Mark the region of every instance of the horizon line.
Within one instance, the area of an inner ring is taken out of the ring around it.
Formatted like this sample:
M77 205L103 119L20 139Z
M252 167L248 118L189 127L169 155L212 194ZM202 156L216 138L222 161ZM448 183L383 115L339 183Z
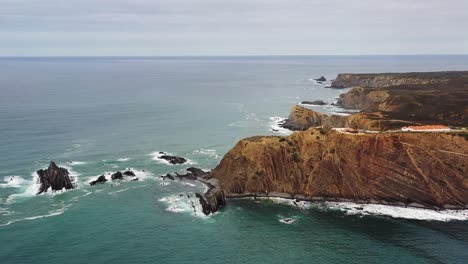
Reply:
M274 55L211 55L16 55L8 56L0 55L1 59L10 58L14 59L17 58L83 58L211 58L223 58L221 57L230 58L261 57L356 57L399 56L468 56L468 54L433 54L427 53L429 54L325 54L321 55L317 54L302 54L290 55L286 54Z

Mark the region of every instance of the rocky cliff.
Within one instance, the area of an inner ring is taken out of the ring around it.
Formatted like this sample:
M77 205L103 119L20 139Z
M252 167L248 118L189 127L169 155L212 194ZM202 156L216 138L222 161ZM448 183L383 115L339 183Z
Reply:
M468 72L415 72L411 73L389 73L367 74L351 74L347 73L338 75L336 79L331 84L331 88L342 88L358 86L371 87L382 87L417 84L445 84L455 78L458 78L463 75L468 74Z
M288 137L278 137L266 136L249 138L242 140L226 154L220 163L211 173L211 177L218 179L228 196L266 194L276 192L299 198L310 199L319 197L325 199L346 199L370 202L418 204L430 207L466 208L468 204L468 179L466 179L468 162L468 146L466 134L459 135L442 133L396 133L374 134L346 134L327 129L313 129L302 132L297 132Z
M354 114L346 116L331 115L323 114L295 104L291 110L288 119L280 126L295 131L303 131L313 127L326 126L334 128L351 128L368 130L381 131L395 129L399 129L403 126L420 124L421 123L402 120L396 120L389 117L387 113L377 112L368 113L364 112Z

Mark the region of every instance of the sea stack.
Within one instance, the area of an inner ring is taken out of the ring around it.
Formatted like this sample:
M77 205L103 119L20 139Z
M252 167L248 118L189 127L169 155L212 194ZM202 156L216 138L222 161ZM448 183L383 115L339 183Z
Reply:
M61 190L66 189L73 189L76 187L72 183L70 179L68 170L62 167L58 167L54 161L51 161L49 167L45 170L42 169L37 171L39 177L40 187L37 195L48 191L49 187L53 191Z

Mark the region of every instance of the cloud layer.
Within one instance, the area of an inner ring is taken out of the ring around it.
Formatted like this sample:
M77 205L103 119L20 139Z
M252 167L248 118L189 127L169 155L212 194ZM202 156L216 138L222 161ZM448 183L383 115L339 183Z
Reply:
M468 36L465 32L468 27L468 2L463 0L386 0L362 0L358 1L340 0L315 1L309 0L144 0L0 0L0 56L39 55L215 55L342 54L439 54L468 53Z

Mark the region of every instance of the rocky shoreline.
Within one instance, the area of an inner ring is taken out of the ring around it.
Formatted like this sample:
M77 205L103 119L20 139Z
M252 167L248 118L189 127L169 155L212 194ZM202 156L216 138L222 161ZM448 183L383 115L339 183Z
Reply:
M275 197L308 201L342 201L418 207L434 209L466 209L468 204L468 183L465 179L468 161L468 133L461 131L450 133L379 133L399 129L405 125L438 124L443 120L449 125L468 126L468 113L465 106L468 102L468 72L437 72L433 73L376 74L341 74L333 83L335 88L357 86L341 96L338 102L341 106L349 108L360 108L362 112L346 116L325 115L297 105L292 108L289 118L281 125L285 128L298 131L287 137L260 136L243 139L226 154L218 166L212 172L210 176L219 180L219 186L226 191L226 198ZM335 131L330 128L350 128L374 132L370 134L353 135ZM453 105L446 106L447 98Z

